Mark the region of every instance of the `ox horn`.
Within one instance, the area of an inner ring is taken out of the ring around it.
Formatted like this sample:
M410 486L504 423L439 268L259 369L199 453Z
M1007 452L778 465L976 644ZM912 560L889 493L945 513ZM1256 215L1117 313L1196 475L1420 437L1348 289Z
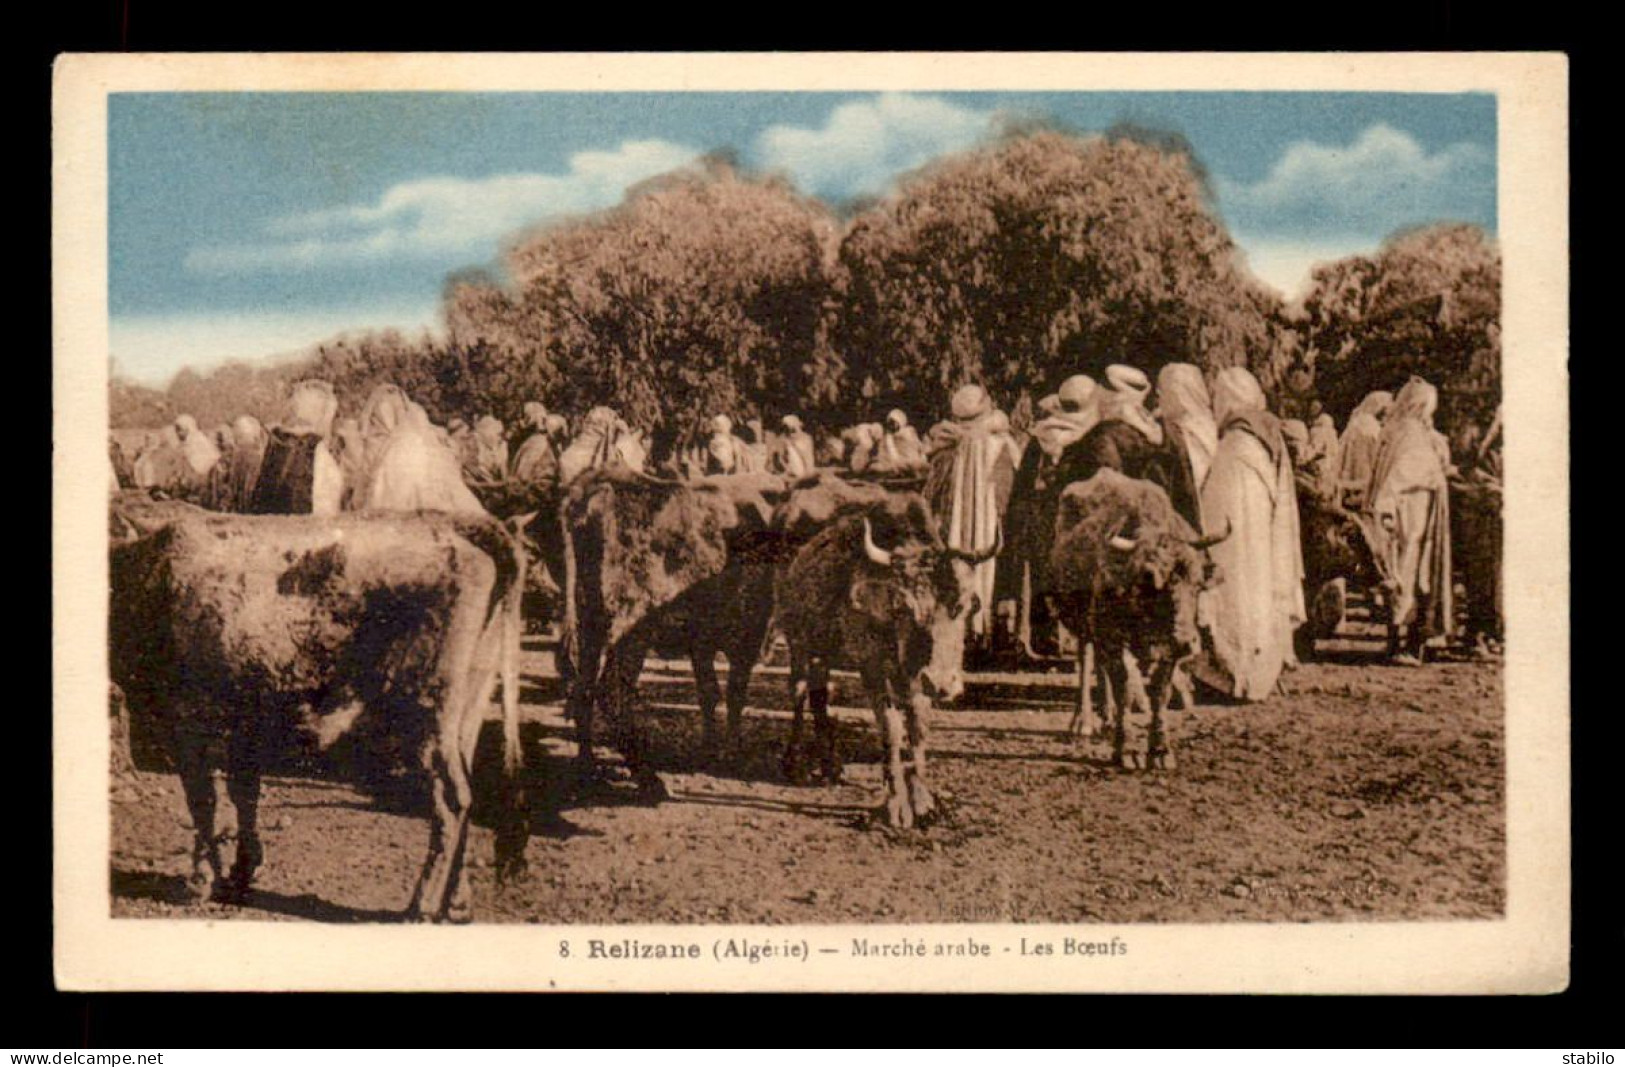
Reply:
M1206 550L1226 540L1233 533L1233 521L1227 516L1225 529L1223 533L1201 537L1189 542L1192 547L1201 550Z
M863 522L864 535L863 544L866 557L872 562L882 567L889 567L892 560L892 555L889 551L882 549L875 545L872 536L872 527L868 517L864 515Z
M993 558L1002 552L1004 542L1003 541L1002 522L996 528L996 536L994 544L987 550L983 552L972 552L958 549L952 550L951 555L973 566L982 564Z
M1138 539L1123 536L1124 527L1120 527L1107 537L1107 543L1115 550L1126 552L1134 550L1138 544Z

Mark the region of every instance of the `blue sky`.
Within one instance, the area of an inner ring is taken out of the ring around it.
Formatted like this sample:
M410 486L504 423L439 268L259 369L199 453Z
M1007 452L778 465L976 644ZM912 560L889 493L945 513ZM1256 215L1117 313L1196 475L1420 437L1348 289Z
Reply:
M540 220L612 207L631 184L724 148L752 168L785 174L798 188L836 203L886 193L900 174L993 137L1014 116L1092 132L1123 122L1184 134L1211 175L1217 207L1259 277L1290 295L1302 285L1313 262L1372 249L1397 228L1448 218L1496 229L1496 102L1487 94L1175 93L936 93L116 94L109 111L110 301L113 356L128 376L159 385L180 368L284 354L348 329L433 326L446 274L495 260L507 236Z

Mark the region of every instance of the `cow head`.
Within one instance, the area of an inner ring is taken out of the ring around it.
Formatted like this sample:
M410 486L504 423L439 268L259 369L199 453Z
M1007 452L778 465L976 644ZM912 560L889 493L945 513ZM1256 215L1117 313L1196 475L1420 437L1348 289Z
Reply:
M849 595L852 609L878 624L888 624L905 629L928 630L937 610L939 586L935 553L930 545L908 537L889 551L876 545L870 520L866 515L862 520L862 553L868 564L856 573Z
M1232 528L1227 520L1225 533L1191 539L1172 532L1143 533L1131 528L1120 529L1107 537L1108 550L1133 568L1126 581L1128 596L1142 620L1143 631L1170 640L1170 652L1176 661L1187 658L1200 650L1204 593L1218 583L1218 576L1209 550L1229 536Z

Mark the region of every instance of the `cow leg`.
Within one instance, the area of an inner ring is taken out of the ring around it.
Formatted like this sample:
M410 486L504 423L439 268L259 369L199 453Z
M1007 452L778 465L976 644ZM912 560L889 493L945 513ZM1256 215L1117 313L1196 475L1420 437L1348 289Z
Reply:
M1090 738L1099 732L1100 724L1094 709L1092 689L1095 675L1094 646L1092 642L1079 642L1077 648L1078 678L1078 694L1075 712L1068 728L1069 734L1076 738Z
M730 759L737 762L742 755L742 723L744 710L748 702L750 683L759 647L759 642L756 648L742 648L728 654L729 673L726 685L727 729L725 744Z
M1178 696L1181 710L1193 710L1196 705L1193 684L1188 671L1182 666L1178 666L1173 670L1171 682L1172 694Z
M646 804L657 804L669 798L669 792L647 759L645 739L637 722L637 682L644 663L645 651L641 648L622 645L611 654L609 689L609 701L616 744L637 787L640 801Z
M1130 704L1126 662L1121 651L1114 646L1107 646L1102 657L1102 675L1106 685L1118 695L1110 712L1111 726L1110 730L1113 762L1127 769L1140 769L1143 764L1143 753L1130 743L1127 713Z
M469 809L472 802L472 790L460 758L455 751L457 738L454 731L451 736L438 736L431 744L426 760L431 777L432 806L429 848L422 873L407 913L408 921L437 922L445 919L466 920L466 912L454 906L455 876L461 867L466 844Z
M1175 770L1177 766L1169 721L1166 714L1176 679L1182 673L1171 658L1155 661L1150 682L1150 720L1147 747L1147 765L1150 770Z
M918 675L908 681L909 705L906 720L910 753L910 764L908 770L908 799L916 823L922 822L934 812L936 807L935 799L926 782L927 747L929 732L929 719L932 709L930 697L923 691Z
M257 720L241 724L232 734L228 760L227 790L237 816L238 832L236 856L228 879L217 889L216 898L229 903L242 903L264 856L262 844L258 833L257 820L261 781L261 747Z
M177 769L194 832L189 888L195 897L204 897L214 882L225 877L219 842L215 835L216 795L209 757L211 740L200 732L179 728L175 734L175 750Z
M719 743L716 715L721 698L721 693L715 666L715 649L695 643L690 646L691 663L695 681L702 722L702 753L706 760L715 760L718 754Z
M1139 666L1140 661L1126 646L1119 655L1122 668L1122 682L1119 688L1120 718L1124 725L1124 747L1126 762L1120 760L1120 765L1134 769L1146 769L1149 765L1150 737L1152 712L1146 684Z
M801 737L804 716L809 694L806 660L793 645L789 651L789 679L792 701L792 716L790 729L781 763L781 769L787 781L799 785L804 778L800 757Z
M809 690L809 702L813 717L822 774L825 786L833 786L841 780L842 768L837 748L837 740L834 720L829 713L829 663L822 657L814 657L810 667Z
M883 775L885 798L881 809L889 826L896 828L910 828L913 823L913 814L907 794L902 752L904 738L902 716L892 699L887 679L882 671L871 669L864 672L865 685L871 696L873 709L883 746L885 763Z
M601 684L605 671L603 642L597 633L577 633L571 659L573 677L570 683L565 710L566 717L574 720L578 744L575 765L578 792L589 795L602 785L593 752L595 711L601 696Z

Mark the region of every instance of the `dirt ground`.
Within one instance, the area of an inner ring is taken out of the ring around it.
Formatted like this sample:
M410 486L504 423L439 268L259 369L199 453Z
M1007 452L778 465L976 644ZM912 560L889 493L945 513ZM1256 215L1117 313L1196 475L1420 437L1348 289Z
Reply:
M1285 675L1286 694L1258 705L1204 706L1174 714L1179 768L1155 775L1108 767L1106 747L1068 739L1072 675L972 675L964 700L934 717L931 774L945 813L924 830L892 831L871 816L880 798L880 744L866 709L837 707L845 777L839 785L791 786L778 770L789 721L784 672L759 668L745 725L745 762L737 773L711 774L698 758L699 720L686 664L651 663L643 685L654 759L673 797L656 807L637 805L629 781L590 801L573 798L569 762L574 749L549 655L527 643L524 740L533 799L528 879L498 887L490 866L493 836L478 809L471 851L475 921L561 923L737 923L1428 920L1496 917L1505 907L1503 706L1500 664L1451 661L1408 670L1347 650ZM381 797L354 787L332 763L268 777L261 809L267 860L245 907L186 901L191 836L175 776L144 771L115 777L112 800L112 907L114 916L267 920L392 921L406 905L428 841L423 806L411 787ZM476 769L488 795L501 742L495 721L488 723ZM837 705L857 696L855 680L837 675Z

